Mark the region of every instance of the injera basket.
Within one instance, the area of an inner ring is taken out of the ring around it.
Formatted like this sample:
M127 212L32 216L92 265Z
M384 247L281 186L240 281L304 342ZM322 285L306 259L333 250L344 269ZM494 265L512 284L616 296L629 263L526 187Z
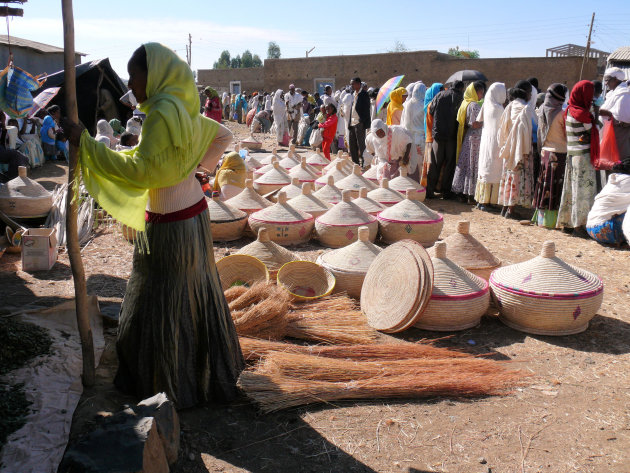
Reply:
M18 166L18 176L0 187L0 210L10 217L23 218L43 217L47 215L52 207L53 201L52 193L48 191L39 183L27 177L27 168L23 166Z
M418 196L417 192L411 189L407 191L407 198L395 205L384 210L377 216L380 232L385 243L392 243L404 239L411 239L416 241L427 247L432 246L439 237L441 231L443 226L443 216L433 211L417 200Z
M333 290L335 286L335 278L331 272L315 263L307 261L295 261L284 264L277 273L277 284L287 290L295 300L302 301L317 299L329 295Z
M369 240L373 242L378 234L378 223L375 217L366 213L352 202L351 191L345 190L342 194L342 201L335 205L327 212L316 219L315 228L319 241L322 245L333 248L340 248L358 240L358 228L362 226L367 226L369 230Z
M370 198L386 207L390 207L404 200L405 196L399 192L389 188L389 181L387 178L383 178L379 187L375 189L368 192L367 196Z
M286 194L288 200L289 200L297 196L302 194L302 185L297 177L292 177L290 184L279 189Z
M376 166L372 165L368 170L363 173L363 177L378 185L377 170Z
M377 255L370 266L364 280L360 298L362 312L366 316L368 324L378 330L387 333L394 333L402 331L414 324L427 305L430 299L433 280L433 270L431 261L426 251L419 243L409 240L403 240L386 248Z
M323 201L333 205L341 201L342 197L341 191L334 184L334 179L331 175L327 180L327 184L325 186L313 193L314 196Z
M450 331L463 330L477 325L481 317L488 309L490 300L488 282L466 270L446 257L447 244L443 242L437 242L435 246L435 255L432 259L434 271L434 281L430 301L416 323L414 327L426 330L443 331Z
M291 177L280 167L278 163L273 163L273 169L268 171L263 175L257 178L254 182L254 188L259 194L264 195L277 190L291 183Z
M247 154L249 155L244 159L246 164L249 169L254 170L260 169L263 165L263 164L259 162L256 158L251 155Z
M333 205L319 199L312 194L312 183L304 183L302 186L302 191L300 195L289 200L288 203L296 209L310 214L315 218L326 213Z
M335 183L342 180L350 174L345 171L341 163L337 163L337 164L334 168L329 170L315 181L315 188L319 190L323 187L328 183L328 178L331 177L333 178Z
M318 171L316 171L308 165L306 163L306 158L303 157L301 163L290 170L289 174L292 178L297 177L301 183L308 182L314 182L318 177Z
M254 171L253 174L254 178L257 178L262 176L267 172L275 168L274 167L273 165L275 162L279 162L279 161L278 157L274 156L271 157L271 162L267 164L265 164L260 168Z
M408 172L406 166L400 166L400 175L389 181L389 187L392 189L404 194L408 189L413 188L417 194L417 200L421 202L425 200L426 195L426 191L424 187L414 180L408 177Z
M279 161L280 166L284 169L288 171L296 166L300 165L300 161L296 158L293 156L295 155L290 152L288 154Z
M323 172L323 168L331 163L321 152L321 148L317 148L316 152L312 153L307 159L307 164L317 169L320 176Z
M359 190L363 187L369 190L373 190L378 188L378 186L361 175L361 169L359 165L354 165L352 173L339 181L335 181L337 187L342 191L347 190L351 191L353 200L359 196Z
M383 210L385 209L385 206L368 197L368 190L364 187L362 187L359 192L359 197L354 199L353 202L360 208L367 213L375 216Z
M336 158L331 161L323 169L323 174L325 174L332 170L336 168L337 164L340 164L342 169L347 175L352 171L353 162L350 160L349 156L343 155L342 151L339 151Z
M365 276L371 264L382 249L369 241L369 227L361 226L358 230L358 241L339 249L330 251L319 256L316 262L327 269L335 276L336 282L334 292L345 292L351 297L358 299L360 298L361 290Z
M273 205L272 203L258 194L253 187L253 181L250 179L246 179L246 187L237 195L225 201L226 204L243 211L249 215L262 209Z
M268 232L270 239L281 245L293 245L307 242L310 238L314 225L314 219L310 214L297 210L287 203L286 194L278 192L278 202L249 216L249 223L252 230L256 233L262 228L266 228Z
M259 156L260 155L256 155L257 157L256 159L263 165L266 165L271 164L274 157L279 161L281 159L277 152L277 148L273 148L271 153L267 153L258 157Z
M208 208L210 216L212 237L213 241L232 241L241 238L247 224L247 213L234 207L227 203L220 201L219 197L220 193L217 191L213 191L211 199L207 198Z
M491 273L501 265L501 261L487 249L469 233L470 225L470 221L459 221L457 225L457 231L443 240L448 245L449 251L449 259L458 265L478 276L488 281ZM435 256L433 248L428 251L431 256Z
M242 254L234 254L225 257L217 261L216 265L223 291L233 286L245 286L250 287L255 283L259 281L269 281L269 274L267 268L263 262L253 256Z
M555 245L553 241L546 241L543 245L541 255L525 262L499 268L492 273L490 279L490 286L500 312L500 319L507 325L518 330L539 335L567 335L583 332L588 326L589 322L600 308L603 298L604 284L597 275L577 267L572 266L555 256Z
M299 259L297 255L270 240L268 232L266 228L259 228L257 240L241 248L236 254L242 254L255 257L264 263L268 270L270 278L275 278L278 270L285 264Z
M262 147L262 142L258 141L250 135L246 140L242 140L241 139L240 144L242 148L253 149L261 149Z

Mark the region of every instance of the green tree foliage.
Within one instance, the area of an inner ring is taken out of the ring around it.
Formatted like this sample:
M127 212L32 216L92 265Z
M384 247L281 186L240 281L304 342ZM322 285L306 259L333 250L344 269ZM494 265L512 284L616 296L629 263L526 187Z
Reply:
M230 67L233 68L241 68L242 66L242 61L240 55L237 55L237 56L231 59L231 63Z
M218 60L214 64L214 69L227 69L231 67L231 59L229 51L225 50L223 50Z
M243 68L248 67L263 67L263 62L258 54L252 54L251 51L247 50L242 53L242 55L238 55L232 58L228 50L224 50L217 61L213 65L214 70L215 69Z
M249 50L245 50L247 51L244 51L241 57L241 67L246 68L253 67L253 58L252 54Z
M268 43L267 59L277 59L281 57L281 54L280 47L276 42L272 41Z
M460 50L458 45L454 48L450 48L447 54L455 57L462 58L472 59L476 59L480 57L479 50Z
M263 63L260 57L256 54L254 54L252 59L253 67L262 67L263 65Z
M398 52L407 52L408 50L404 43L398 40L396 40L393 47L387 51L391 53Z

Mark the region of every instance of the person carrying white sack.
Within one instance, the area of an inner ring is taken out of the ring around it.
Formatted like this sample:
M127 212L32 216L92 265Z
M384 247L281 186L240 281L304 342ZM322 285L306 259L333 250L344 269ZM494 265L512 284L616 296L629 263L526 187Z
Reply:
M609 177L607 183L599 194L595 196L594 202L588 214L586 226L586 230L590 237L601 243L620 245L626 238L623 227L628 225L627 221L629 220L627 210L630 205L630 174L612 173Z
M410 158L412 143L412 139L408 133L402 126L398 125L387 126L382 120L378 119L372 121L370 133L366 139L366 150L374 156L374 160L371 165L376 165L377 169L377 178L380 182L384 177L390 180L398 175L400 165L408 165Z
M422 168L424 157L425 134L424 127L424 100L427 88L424 82L420 81L407 86L407 90L411 90L409 99L404 102L401 120L401 125L405 128L412 138L412 144L408 169L408 176L420 183L420 170Z

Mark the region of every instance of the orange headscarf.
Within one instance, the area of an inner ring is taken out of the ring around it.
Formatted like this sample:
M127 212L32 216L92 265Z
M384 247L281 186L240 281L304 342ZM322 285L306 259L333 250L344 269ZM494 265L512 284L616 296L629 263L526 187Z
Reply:
M387 114L386 123L388 126L393 124L392 121L393 116L396 111L403 111L403 96L407 94L407 90L403 87L399 87L392 91L390 95L390 102L387 109Z

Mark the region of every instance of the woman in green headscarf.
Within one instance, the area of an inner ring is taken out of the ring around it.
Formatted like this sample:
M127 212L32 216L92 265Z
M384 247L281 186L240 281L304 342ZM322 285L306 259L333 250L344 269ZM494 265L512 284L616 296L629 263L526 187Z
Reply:
M164 390L180 409L212 400L231 400L237 395L236 381L243 367L243 359L231 316L221 288L215 264L207 203L194 173L198 165L213 169L232 138L228 129L200 114L197 91L191 70L170 48L150 42L137 49L128 63L129 85L146 117L138 146L128 151L116 152L97 142L75 124L69 126L72 143L79 146L80 166L86 188L105 210L122 223L138 231L132 269L121 311L117 347L119 366L114 383L121 389L143 399Z

